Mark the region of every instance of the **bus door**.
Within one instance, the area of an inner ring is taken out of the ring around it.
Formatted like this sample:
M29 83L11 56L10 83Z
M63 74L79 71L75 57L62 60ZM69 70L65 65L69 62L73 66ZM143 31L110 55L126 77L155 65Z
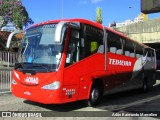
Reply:
M71 30L69 35L68 40L66 43L66 47L67 46L65 51L66 55L66 58L64 68L63 85L63 102L66 103L64 102L69 102L77 100L79 88L78 84L79 82L77 68L79 67L76 67L75 63L79 61L79 50L80 52L79 43L80 39L79 38L79 30L77 30L72 28L69 30Z

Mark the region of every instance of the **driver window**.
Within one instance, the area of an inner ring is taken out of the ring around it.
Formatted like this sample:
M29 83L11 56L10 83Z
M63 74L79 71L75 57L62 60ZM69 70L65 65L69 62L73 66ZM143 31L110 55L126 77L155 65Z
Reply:
M79 32L75 30L72 30L71 32L71 36L69 41L67 53L66 62L66 66L65 64L66 67L73 64L74 63L78 61L79 61Z

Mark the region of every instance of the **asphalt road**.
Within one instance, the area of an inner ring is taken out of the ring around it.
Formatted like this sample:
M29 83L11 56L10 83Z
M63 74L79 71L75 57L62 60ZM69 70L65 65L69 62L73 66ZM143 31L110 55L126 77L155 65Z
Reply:
M84 117L90 117L87 119L97 120L102 115L101 119L104 120L110 119L114 119L116 120L118 115L120 115L121 116L117 118L119 119L126 120L130 120L135 119L136 114L140 115L140 113L148 113L152 116L148 117L136 117L137 120L142 119L154 120L155 119L160 119L160 117L156 117L157 112L160 116L160 71L158 71L157 74L157 82L155 86L154 86L152 90L145 93L139 92L139 90L136 90L124 92L116 94L110 95L105 96L101 104L94 108L90 107L86 107L82 101L76 102L60 105L46 105L37 103L19 98L14 97L12 94L4 94L0 96L0 111L18 111L22 112L29 111L35 111L33 112L39 111L37 112L43 111L43 112L47 111L53 118L54 114L57 117L54 119L62 119L66 120L70 119L75 120L80 119L84 119ZM123 116L122 114L128 115L126 114L134 115L134 117L131 116L127 117L120 117ZM9 119L8 117L0 117L4 120ZM34 118L23 118L26 119L36 119ZM45 120L50 118L46 117ZM19 119L15 118L13 119L17 120ZM116 113L120 113L121 114L116 114Z

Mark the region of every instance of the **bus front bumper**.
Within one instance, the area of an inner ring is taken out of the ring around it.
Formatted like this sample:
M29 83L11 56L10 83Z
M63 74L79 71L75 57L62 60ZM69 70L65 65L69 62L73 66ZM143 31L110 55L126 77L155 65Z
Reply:
M29 100L40 103L47 104L60 104L64 103L62 101L62 97L60 97L61 93L60 95L60 90L45 90L40 88L38 89L33 89L32 87L32 89L28 86L19 86L18 84L16 85L12 84L12 94L16 96L17 97L23 98Z

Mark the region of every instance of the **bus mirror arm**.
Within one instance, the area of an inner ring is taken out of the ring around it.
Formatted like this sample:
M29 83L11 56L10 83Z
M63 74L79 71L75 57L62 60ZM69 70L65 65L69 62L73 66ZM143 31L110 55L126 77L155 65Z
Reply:
M71 28L79 30L80 28L80 23L78 22L73 22L69 23L69 25Z
M80 23L76 22L71 22L63 21L59 23L58 23L56 27L55 34L55 40L54 41L58 44L62 44L62 40L63 28L66 26L68 26L74 29L80 29Z
M10 46L11 41L14 35L17 34L24 32L22 31L16 31L12 32L9 36L7 40L6 48L9 48Z

